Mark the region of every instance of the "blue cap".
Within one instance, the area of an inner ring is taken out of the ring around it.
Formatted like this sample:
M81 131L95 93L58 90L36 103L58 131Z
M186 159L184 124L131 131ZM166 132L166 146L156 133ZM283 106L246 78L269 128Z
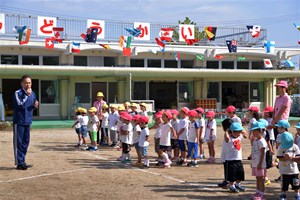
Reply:
M257 121L260 122L266 127L268 126L268 121L262 118L261 118Z
M294 127L296 128L300 128L300 122L298 122L298 124Z
M283 148L288 149L292 147L294 142L292 134L288 132L283 132L285 133L281 134L281 139L280 137L281 141L281 145Z
M288 121L286 120L280 120L277 122L278 123L274 125L278 127L286 128L286 129L290 127L290 125Z
M233 122L230 126L230 130L231 132L238 131L243 131L244 129L241 124L237 122Z
M252 128L250 129L251 131L254 130L261 129L261 130L266 128L264 123L262 122L257 121L252 124Z

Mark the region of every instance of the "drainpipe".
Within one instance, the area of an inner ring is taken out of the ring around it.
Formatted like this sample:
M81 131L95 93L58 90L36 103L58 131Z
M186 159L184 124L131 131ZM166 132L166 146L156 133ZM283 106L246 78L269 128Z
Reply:
M67 112L68 114L67 119L70 120L70 79L68 79L68 88L67 103Z

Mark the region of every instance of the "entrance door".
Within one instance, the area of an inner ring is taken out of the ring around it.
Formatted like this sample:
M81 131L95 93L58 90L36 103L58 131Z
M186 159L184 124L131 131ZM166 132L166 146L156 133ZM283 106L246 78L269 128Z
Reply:
M155 108L158 109L169 109L175 106L176 108L177 104L177 82L150 82L149 85L149 99L155 101Z
M226 108L227 106L232 105L238 108L243 109L241 108L246 108L248 107L249 97L249 82L222 82L222 108Z
M108 102L107 84L106 82L92 82L92 105L93 103L93 102L97 100L97 94L98 92L102 92L104 94L104 98L103 100L107 102Z

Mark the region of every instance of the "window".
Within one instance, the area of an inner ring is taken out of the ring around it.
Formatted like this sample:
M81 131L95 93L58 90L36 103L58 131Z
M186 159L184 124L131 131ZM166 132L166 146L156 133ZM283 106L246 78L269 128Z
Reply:
M104 66L116 66L116 58L114 57L104 57Z
M12 64L17 65L18 63L18 55L1 55L1 64Z
M181 60L181 68L193 68L194 66L194 60Z
M134 84L133 92L132 96L133 94L133 99L136 100L145 100L146 98L146 82L139 82L135 81Z
M147 63L148 65L148 67L152 67L161 68L161 60L156 60L148 59Z
M75 83L75 100L77 100L77 103L90 103L90 84L88 83Z
M59 98L60 90L59 92L60 84L59 80L41 80L41 103L46 103L50 104L59 103L60 101L60 96Z
M39 65L39 56L22 56L22 65Z
M164 68L178 68L177 64L179 63L175 60L164 60Z
M43 56L43 65L59 65L59 56Z
M116 82L110 82L108 83L109 89L109 97L108 101L111 102L118 102L118 83Z
M219 69L219 61L207 61L206 66L207 69Z
M262 82L250 82L250 102L263 102L264 98L264 92L263 87L264 89L264 83Z
M222 61L222 69L234 69L234 62L232 61Z
M87 66L87 56L74 56L74 66Z
M144 67L144 59L131 59L130 62L130 66L133 67Z
M220 94L219 96L219 82L208 82L208 89L207 98L216 98L219 103Z
M237 64L237 69L249 69L249 62L247 61L238 61Z
M193 102L194 97L193 96L193 82L179 82L179 101L180 103L187 102Z
M253 61L252 64L252 69L263 69L264 67L264 62L260 61Z

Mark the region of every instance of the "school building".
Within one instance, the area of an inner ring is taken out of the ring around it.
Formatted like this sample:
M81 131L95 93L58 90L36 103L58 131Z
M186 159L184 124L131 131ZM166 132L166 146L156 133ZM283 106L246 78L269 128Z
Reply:
M79 35L86 30L86 23L82 20L57 19L58 25L65 26L65 35L62 43L55 44L53 49L45 48L45 36L40 36L36 33L34 21L37 17L31 16L23 17L6 14L6 34L0 34L0 56L1 60L0 71L0 92L2 92L7 117L12 116L12 96L15 90L20 89L20 77L26 73L32 77L34 91L37 95L40 103L39 109L35 111L36 118L42 118L65 119L73 116L73 111L77 106L90 107L95 100L98 90L103 92L108 103L120 103L133 100L141 101L154 100L156 109L202 106L207 109L214 109L221 111L229 105L233 105L240 109L247 108L251 105L256 105L262 108L267 105L273 105L276 95L276 90L274 86L278 80L300 76L300 70L280 69L278 63L300 54L300 48L275 48L275 53L267 53L262 46L262 42L267 39L267 30L262 29L260 37L252 38L246 28L218 28L215 41L204 40L191 46L181 42L173 43L167 43L163 53L154 40L160 28L168 25L153 25L149 41L132 40L130 57L123 56L123 51L118 42L119 36L127 34L123 27L132 27L134 23L116 22L106 22L107 39L100 39L95 43L85 43ZM30 42L24 45L20 45L15 33L11 31L14 25L25 25L27 22L32 28ZM239 42L237 53L229 53L225 41L233 39ZM71 53L72 41L80 42L80 53ZM263 59L270 59L273 65L271 69L265 69ZM180 52L180 58L177 62L174 56L174 52ZM99 43L108 44L110 49L103 48ZM202 55L202 59L197 59L196 55ZM80 23L81 28L78 32L78 23Z

